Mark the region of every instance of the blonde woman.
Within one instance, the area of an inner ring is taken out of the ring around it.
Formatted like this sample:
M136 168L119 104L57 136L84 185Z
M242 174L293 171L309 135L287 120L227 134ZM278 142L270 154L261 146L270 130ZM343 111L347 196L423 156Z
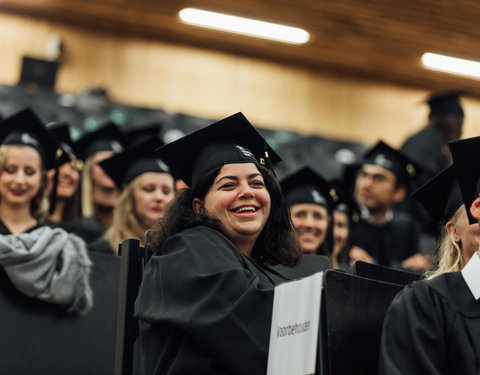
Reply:
M18 234L31 231L39 227L46 218L49 205L47 194L47 170L53 168L61 162L57 157L60 146L32 111L27 109L3 121L0 128L0 234Z
M476 250L478 250L480 243L479 237L480 233L478 224L470 224L467 215L453 165L447 168L430 180L411 196L420 202L428 211L434 220L441 222L441 234L438 245L434 269L426 274L428 279L444 273L461 271Z
M76 142L75 146L84 162L84 166L81 183L81 190L82 214L86 221L87 227L91 230L95 230L99 236L110 226L112 220L113 210L119 192L114 183L98 164L102 161L123 150L124 139L122 133L114 123L109 123L96 131L88 134Z
M106 174L110 176L121 191L120 195L114 208L112 224L103 237L91 244L91 250L118 253L118 244L128 238L136 238L140 240L142 245L146 231L152 226L157 219L163 217L166 207L174 197L175 193L174 180L167 165L154 156L153 151L160 141L155 140L139 143L112 157L100 163Z

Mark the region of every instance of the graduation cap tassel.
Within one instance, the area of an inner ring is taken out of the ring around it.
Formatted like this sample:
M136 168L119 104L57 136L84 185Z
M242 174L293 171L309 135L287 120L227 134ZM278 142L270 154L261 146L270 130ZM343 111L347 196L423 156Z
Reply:
M50 196L49 208L48 212L51 216L55 210L57 198L57 191L59 174L59 170L61 157L63 153L62 149L58 148L57 151L55 159L55 167L54 165L55 173L53 179L53 185L52 190Z

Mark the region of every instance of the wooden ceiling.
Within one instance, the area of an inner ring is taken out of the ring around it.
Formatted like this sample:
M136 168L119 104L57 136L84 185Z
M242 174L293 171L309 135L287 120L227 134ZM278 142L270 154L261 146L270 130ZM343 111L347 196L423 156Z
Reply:
M421 57L424 52L433 52L480 61L480 2L469 0L339 0L332 1L322 0L170 0L0 0L0 11L26 15L99 31L138 37L151 38L161 41L210 49L292 65L329 73L432 90L461 89L468 91L472 96L480 97L480 81L428 70L421 66ZM183 7L194 7L275 22L303 28L311 33L312 39L307 45L296 46L193 27L180 23L177 14Z

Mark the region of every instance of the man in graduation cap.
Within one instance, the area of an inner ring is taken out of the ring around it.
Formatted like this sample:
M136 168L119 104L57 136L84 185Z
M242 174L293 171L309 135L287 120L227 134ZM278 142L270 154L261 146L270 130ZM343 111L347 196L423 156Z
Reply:
M425 178L420 182L424 182L429 178L440 172L451 163L451 158L447 142L459 139L461 135L464 118L464 113L459 99L462 93L459 91L452 91L433 95L426 101L430 108L429 121L428 125L419 132L409 137L404 143L401 148L402 152L421 165L425 172Z
M419 253L419 230L415 221L406 213L393 210L394 205L402 201L406 196L409 185L416 173L416 166L400 152L381 141L369 151L368 151L358 172L355 183L355 198L361 209L361 217L355 228L353 242L354 246L350 252L351 259L393 267L399 267L417 270L424 270L429 268L429 259Z

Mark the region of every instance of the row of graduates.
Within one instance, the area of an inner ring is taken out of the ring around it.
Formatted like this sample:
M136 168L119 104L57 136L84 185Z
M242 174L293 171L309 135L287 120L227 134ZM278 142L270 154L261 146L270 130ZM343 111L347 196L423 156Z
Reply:
M0 204L0 219L2 223L2 234L27 232L45 223L61 227L82 237L91 250L116 253L118 244L128 238L139 238L143 242L146 232L158 218L162 217L168 204L184 184L153 151L162 143L159 137L159 125L145 126L125 134L112 122L74 142L70 139L68 124L50 124L46 128L31 110L27 109L3 121L1 128L4 135L0 142L4 145L34 146L43 158L38 176L46 176L33 189L33 194L22 194L28 189L26 184L15 187L20 201L22 196L29 207L28 213L20 217L16 208L1 214L9 200L5 197ZM342 181L328 181L309 166L303 166L281 180L283 191L297 235L304 253L328 255L333 268L349 269L355 260L424 271L430 268L429 256L423 256L419 249L419 227L407 214L393 211L393 205L404 199L419 167L400 152L381 142L369 150L355 170L355 175Z
M348 212L347 221L360 223L358 211L344 209L355 206L341 188L334 188L310 169L303 169L283 181L283 191L272 171L272 165L281 160L243 115L236 114L161 148L157 156L152 150L159 145L158 139L133 144L108 159L92 161L92 175L104 171L117 185L124 187L119 199L127 209L118 215L129 231L126 235L143 239L145 230L153 226L152 236L147 244L155 252L147 266L134 313L140 320L140 337L143 365L147 373L195 373L224 374L265 373L274 286L289 280L269 267L278 264L293 266L301 261L301 252L318 252L326 242L328 230L324 230L322 242L294 219L322 215L317 209L322 206L327 223L335 216L329 212ZM67 206L66 183L59 168L75 170L77 164L69 152L59 152L59 143L29 109L5 120L0 126L0 141L3 158L0 176L0 216L3 234L18 234L32 231L42 225L45 208L50 206L50 219L64 216L57 211ZM393 185L396 191L412 173L412 165L391 148L381 142L367 154L360 170L356 175L357 182L363 178L371 185L385 182L385 175L369 167L381 167L398 179ZM460 326L448 331L449 337L458 329L464 331L462 305L449 302L450 295L440 288L434 287L439 296L425 307L426 322L415 316L416 310L410 312L421 324L431 322L431 308L443 303ZM62 223L88 238L95 238L93 229L107 216L107 203L97 201L98 220L91 217ZM104 138L96 133L83 138L93 156L100 151L112 155L115 143L109 135ZM115 212L112 223L102 239L91 242L91 249L105 247L112 253L124 238L108 236L115 223ZM467 214L464 207L455 205L449 191L445 200L430 205L443 214ZM479 303L470 301L467 287L456 277L455 286L471 309L466 317L476 319ZM392 259L400 261L416 256L416 248L400 247L405 253L394 254ZM191 188L182 189L174 199L174 181L170 169ZM432 328L448 349L442 328L449 322L442 321ZM472 255L461 247L458 267L464 266ZM466 367L470 367L478 351L473 349L465 360ZM456 243L467 244L457 229L452 235ZM478 175L473 174L474 180L463 184L475 190ZM84 177L90 175L88 158L85 158ZM372 256L377 258L391 250L388 246ZM410 234L406 232L394 241L409 240ZM395 363L395 354L390 354L388 369ZM417 342L415 331L407 333L412 342ZM365 189L365 203L374 194ZM224 345L226 333L234 346ZM56 193L46 206L49 190ZM389 322L402 321L402 312ZM148 181L152 174L165 180ZM431 297L431 285L422 283ZM433 201L431 190L424 201ZM478 279L478 269L474 268L473 279ZM161 198L149 199L150 194L157 194ZM473 200L475 193L463 192ZM386 337L386 349L393 349ZM94 195L95 186L91 186L90 197ZM470 345L459 341L459 348ZM401 325L400 334L408 331ZM465 159L457 165L469 164ZM432 353L427 362L435 360ZM164 221L156 220L164 214ZM105 192L115 191L111 186ZM49 188L48 173L52 182Z
M145 126L125 134L112 122L73 143L67 123L42 124L33 111L27 109L4 120L0 126L2 133L0 140L4 162L3 170L12 178L10 189L5 189L0 204L1 235L29 233L42 225L62 228L81 237L92 251L116 253L119 243L128 238L139 238L143 244L145 233L157 219L162 217L167 205L174 198L175 192L187 186L180 180L175 180L169 167L153 153L162 143L159 136L159 125ZM307 253L328 254L334 267L348 266L348 250L351 245L351 225L359 218L356 206L339 187L332 185L309 167L304 167L282 180L282 184L303 251ZM10 196L14 197L10 206Z

